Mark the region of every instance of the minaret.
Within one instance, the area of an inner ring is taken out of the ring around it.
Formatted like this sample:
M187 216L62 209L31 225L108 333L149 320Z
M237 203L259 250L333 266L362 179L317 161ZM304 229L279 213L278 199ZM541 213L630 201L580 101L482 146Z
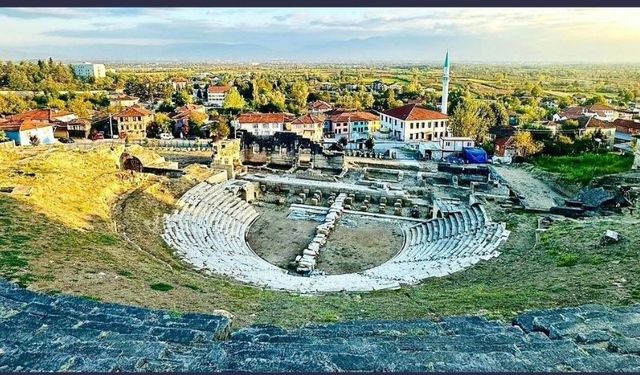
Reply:
M447 114L448 104L448 98L449 76L449 57L447 49L443 70L443 83L442 94L441 111L443 114Z

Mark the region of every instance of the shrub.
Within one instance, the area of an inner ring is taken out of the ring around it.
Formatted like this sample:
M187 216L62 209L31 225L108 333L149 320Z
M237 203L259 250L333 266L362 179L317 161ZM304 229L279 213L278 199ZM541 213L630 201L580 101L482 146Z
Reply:
M161 283L155 283L150 285L151 289L164 292L174 289L175 288L171 285L166 283L159 282Z

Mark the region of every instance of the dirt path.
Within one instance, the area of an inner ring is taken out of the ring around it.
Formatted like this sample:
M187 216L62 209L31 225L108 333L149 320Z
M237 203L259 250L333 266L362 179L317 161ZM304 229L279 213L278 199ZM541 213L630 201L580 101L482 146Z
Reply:
M546 211L562 202L565 198L561 195L553 190L549 186L526 171L515 166L501 166L493 165L492 167L507 183L511 189L518 195L526 197L521 200L525 208L529 209Z

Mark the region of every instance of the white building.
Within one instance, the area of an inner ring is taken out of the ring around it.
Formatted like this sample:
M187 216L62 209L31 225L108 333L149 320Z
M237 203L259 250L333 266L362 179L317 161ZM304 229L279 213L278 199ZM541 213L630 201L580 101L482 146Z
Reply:
M465 147L466 148L475 147L475 142L472 138L464 137L443 137L438 140L433 141L421 142L418 147L418 151L422 158L432 160L440 160L449 156L449 155L461 153Z
M52 144L56 142L54 135L53 126L49 123L29 120L23 121L11 121L3 123L0 123L0 130L4 131L7 137L15 142L15 144L23 146L31 144L31 138L34 137L39 144Z
M222 86L208 85L206 92L206 96L205 105L216 108L222 108L226 97L232 86Z
M244 130L256 136L266 137L267 136L272 136L277 132L281 132L286 129L285 125L288 121L287 116L282 113L246 113L240 115L237 120L232 121L232 124L236 130Z
M437 140L444 137L448 136L448 126L449 120L447 115L436 111L430 110L415 103L396 108L380 113L381 127L389 130L392 138L396 140L408 143L417 143L423 141Z
M109 100L110 106L114 106L129 107L135 105L139 103L139 98L131 96L124 94L118 94L110 96Z
M104 64L96 64L85 62L86 63L74 64L72 66L73 72L77 77L86 78L92 78L90 77L98 78L102 78L106 76L106 70Z

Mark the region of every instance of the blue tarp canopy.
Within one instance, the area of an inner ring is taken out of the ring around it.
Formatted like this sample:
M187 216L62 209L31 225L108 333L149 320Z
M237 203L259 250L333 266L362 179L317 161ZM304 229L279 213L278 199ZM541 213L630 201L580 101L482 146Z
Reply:
M483 164L488 163L488 158L487 154L485 150L479 147L474 147L472 148L464 148L463 151L464 157L467 161L469 163L479 164Z

